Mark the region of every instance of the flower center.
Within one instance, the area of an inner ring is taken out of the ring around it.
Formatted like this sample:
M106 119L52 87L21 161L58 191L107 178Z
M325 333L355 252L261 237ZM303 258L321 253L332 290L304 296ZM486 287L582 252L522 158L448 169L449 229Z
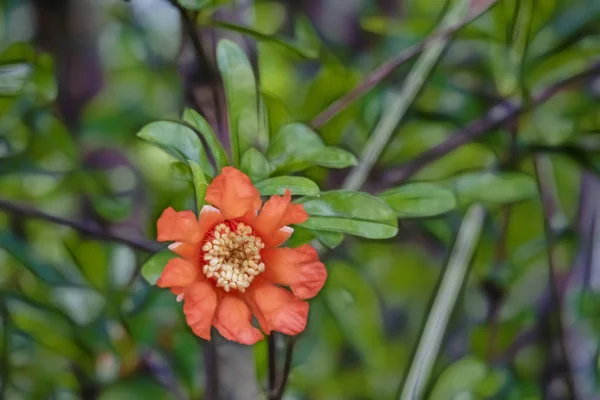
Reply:
M214 230L207 235L207 239L202 248L204 254L203 258L205 262L202 268L206 277L215 279L217 287L222 287L227 293L232 289L236 289L243 293L257 275L264 271L266 265L261 261L260 250L266 246L261 238L255 235L251 227L241 222L226 221L215 226Z

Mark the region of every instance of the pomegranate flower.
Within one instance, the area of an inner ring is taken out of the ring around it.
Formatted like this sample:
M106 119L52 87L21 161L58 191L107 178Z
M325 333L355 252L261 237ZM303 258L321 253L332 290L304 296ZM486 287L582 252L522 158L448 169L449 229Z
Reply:
M308 217L302 205L291 204L291 193L286 189L284 196L272 196L263 206L259 193L247 175L232 167L225 167L209 186L205 200L213 206L204 206L198 219L191 210L178 212L168 207L157 222L158 241L173 241L169 248L181 257L170 259L156 284L160 287L171 289L179 301L183 300L183 310L188 324L197 336L210 340L212 325L227 339L245 344L253 344L263 338L262 332L251 324L253 314L256 318L265 334L275 331L294 336L305 329L309 306L304 300L315 296L323 286L327 276L326 270L315 249L308 244L295 248L278 248L289 238L294 230L287 225L305 222Z

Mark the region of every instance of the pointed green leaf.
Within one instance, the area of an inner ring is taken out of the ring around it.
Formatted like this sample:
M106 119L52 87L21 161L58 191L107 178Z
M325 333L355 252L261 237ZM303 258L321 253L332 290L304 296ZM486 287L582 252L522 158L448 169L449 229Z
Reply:
M183 120L195 129L199 133L201 134L207 144L218 170L219 170L228 165L228 160L227 155L220 142L209 123L198 113L192 109L186 108L183 115Z
M323 193L318 198L302 198L297 202L303 205L310 217L308 221L300 225L309 229L346 233L373 239L381 239L395 236L397 232L397 219L392 209L383 201L366 193L347 191L334 191Z
M344 233L313 230L311 232L314 234L316 239L317 239L326 246L330 249L333 249L340 245L344 238Z
M241 170L250 176L251 180L258 180L266 178L272 172L272 167L269 162L262 153L253 147L251 147L243 154L241 162Z
M187 126L181 123L170 121L157 121L144 126L136 135L157 145L179 161L185 163L189 160L193 160L205 171L211 175L214 175L214 170L209 161L203 147L201 140L193 130Z
M398 217L405 218L430 217L448 212L456 208L457 202L453 192L438 185L427 183L412 183L380 193L378 197L384 200L395 212Z
M241 161L241 157L251 146L263 151L267 148L269 139L264 130L260 129L259 112L259 102L255 76L251 65L244 51L235 43L229 40L221 40L217 47L217 63L224 83L227 102L229 127L234 165L239 166Z
M191 170L192 176L192 180L195 192L197 207L197 212L200 213L204 205L204 201L206 193L208 186L206 179L199 165L190 159L188 162Z
M318 196L320 192L319 187L311 180L307 178L295 176L280 176L267 179L259 182L255 185L261 194L266 196L271 195L283 195L288 188L293 195Z
M293 123L283 126L275 138L267 153L267 156L276 168L277 171L282 171L291 172L303 170L313 165L323 166L329 168L346 168L357 163L356 157L350 153L340 148L326 146L318 135L307 126L299 123Z

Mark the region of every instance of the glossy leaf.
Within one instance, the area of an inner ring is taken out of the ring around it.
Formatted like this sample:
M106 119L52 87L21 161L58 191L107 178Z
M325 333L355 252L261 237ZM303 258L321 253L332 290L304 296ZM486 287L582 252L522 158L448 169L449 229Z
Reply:
M183 115L183 120L195 129L199 133L201 134L208 147L215 162L217 169L221 170L224 167L228 165L228 157L219 140L212 128L204 118L194 110L186 108Z
M259 119L259 102L255 76L251 65L245 53L237 44L229 40L221 40L217 47L217 63L224 83L227 101L229 128L234 165L240 165L242 155L251 147L255 147L260 150L266 150L268 143L268 133L261 126Z
M241 162L241 170L250 176L251 180L258 180L266 178L270 173L272 171L272 167L269 162L262 153L253 147L251 147L243 154Z
M346 191L323 192L319 198L302 198L298 202L302 204L311 218L301 226L311 229L344 233L375 239L394 237L397 232L397 219L392 209L383 201L366 193Z
M318 196L320 192L319 187L311 180L307 178L295 176L278 176L280 177L275 177L264 180L257 183L255 185L261 194L266 196L273 195L283 195L288 188L293 195Z
M439 215L453 210L457 205L456 197L452 191L435 184L425 183L412 183L380 193L378 196L386 202L394 211L399 218L408 218L427 217Z
M315 230L310 231L314 234L316 239L318 240L330 249L333 249L340 245L344 238L344 234L337 232L331 232Z
M141 274L147 282L148 282L152 285L155 285L168 261L177 256L169 250L164 250L158 252L153 255L146 261L144 263L141 270Z
M290 172L303 170L313 165L317 165L332 168L346 168L350 166L355 165L357 161L354 155L340 148L326 146L318 135L305 125L296 123L283 126L275 138L267 153L267 156L275 166L277 171L281 171Z
M25 86L29 77L32 72L32 66L25 63L17 63L19 64L6 65L0 66L0 95L7 96L19 94Z
M214 170L210 164L201 141L194 131L185 125L180 123L169 121L157 121L144 126L136 135L157 145L178 160L185 163L189 160L196 162L204 171L213 174Z
M203 172L198 164L191 160L188 161L191 170L193 186L194 186L195 195L197 207L197 211L200 212L200 211L204 205L204 201L206 193L208 186L206 179Z
M469 393L474 394L477 384L485 378L487 374L486 364L479 360L472 358L464 358L450 365L440 376L434 386L429 399L434 400L443 400L453 398L460 393Z

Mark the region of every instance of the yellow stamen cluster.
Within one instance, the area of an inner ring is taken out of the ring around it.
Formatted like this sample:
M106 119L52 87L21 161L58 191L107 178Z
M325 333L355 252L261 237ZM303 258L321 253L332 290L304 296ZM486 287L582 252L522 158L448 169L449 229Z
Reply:
M243 293L257 275L264 271L266 265L261 261L260 250L266 246L261 238L256 236L251 227L240 222L232 229L225 223L218 224L214 229L214 238L206 242L202 247L205 263L203 271L207 278L214 278L217 282L217 286L228 292L232 289L236 289Z

